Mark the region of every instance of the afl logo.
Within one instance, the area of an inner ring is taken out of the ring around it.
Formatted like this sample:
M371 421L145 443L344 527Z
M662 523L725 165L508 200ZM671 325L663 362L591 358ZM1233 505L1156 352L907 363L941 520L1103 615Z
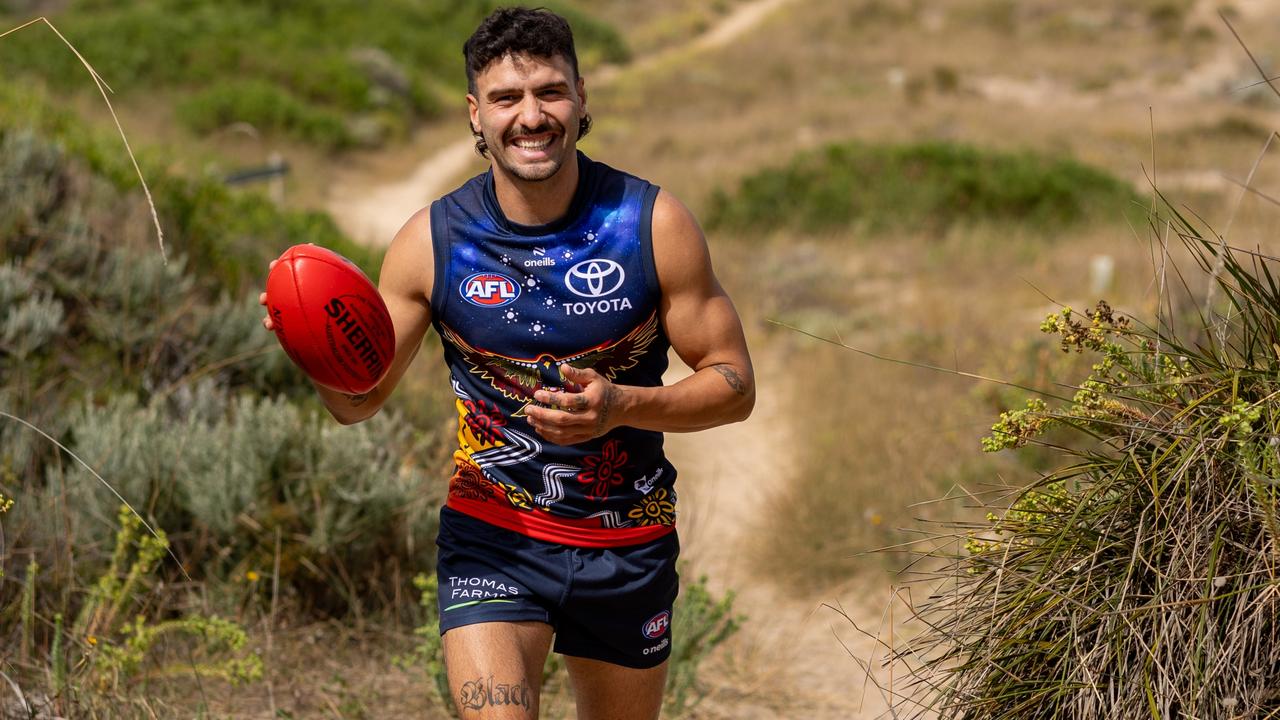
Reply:
M566 287L572 292L580 297L593 298L603 297L611 294L621 287L625 279L625 273L621 265L610 259L589 259L576 264L567 271L564 277Z
M464 299L473 304L482 307L499 307L507 305L515 301L520 295L520 286L511 279L501 274L495 273L475 273L463 280L460 286L460 292Z
M666 633L670 624L670 613L664 610L646 622L642 629L643 636L649 639L657 639Z

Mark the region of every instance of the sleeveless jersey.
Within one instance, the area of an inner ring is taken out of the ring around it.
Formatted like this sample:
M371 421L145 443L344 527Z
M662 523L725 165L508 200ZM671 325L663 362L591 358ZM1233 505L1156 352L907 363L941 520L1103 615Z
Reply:
M612 547L651 541L675 529L674 469L664 455L662 433L622 426L583 444L561 446L535 433L524 412L538 389L562 390L559 363L592 369L619 385L661 386L669 345L658 318L659 290L651 248L651 217L657 186L589 159L579 152L579 183L566 215L549 225L525 226L507 220L497 201L491 169L431 205L431 218L436 268L431 308L456 397L459 448L454 453L456 471L449 483L447 506L486 522L542 540L583 547Z

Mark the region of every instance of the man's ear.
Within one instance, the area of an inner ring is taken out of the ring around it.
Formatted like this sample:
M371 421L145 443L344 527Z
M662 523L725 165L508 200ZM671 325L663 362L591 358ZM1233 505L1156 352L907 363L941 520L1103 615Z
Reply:
M480 125L478 117L478 101L473 94L468 93L466 97L469 113L471 127L474 134L480 134Z
M585 87L585 81L583 77L579 76L576 85L577 92L579 96L581 108L581 114L587 114L587 93Z

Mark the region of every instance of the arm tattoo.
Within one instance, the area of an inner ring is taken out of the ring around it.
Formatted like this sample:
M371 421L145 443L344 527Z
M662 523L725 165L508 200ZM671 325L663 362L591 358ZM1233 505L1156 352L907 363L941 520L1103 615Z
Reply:
M722 364L710 366L717 372L722 375L728 384L738 396L746 395L748 388L735 369L730 366Z
M365 393L361 394L349 394L345 395L353 407L358 407L364 403L369 397L370 393Z
M596 428L597 436L604 433L611 411L621 396L621 390L615 385L609 384L607 388L603 403L599 415Z

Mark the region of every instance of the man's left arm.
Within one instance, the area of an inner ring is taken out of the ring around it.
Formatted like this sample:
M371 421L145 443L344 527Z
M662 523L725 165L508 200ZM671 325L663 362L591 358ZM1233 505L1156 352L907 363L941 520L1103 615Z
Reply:
M620 425L664 432L692 432L748 418L755 401L754 377L741 321L728 295L715 278L706 241L691 212L673 196L661 191L654 206L652 227L654 258L661 290L660 319L674 350L695 373L672 385L652 388L614 384L592 370L561 366L567 381L580 387L580 392L537 392L535 399L554 408L527 407L525 411L538 434L558 444L575 444L604 434Z

